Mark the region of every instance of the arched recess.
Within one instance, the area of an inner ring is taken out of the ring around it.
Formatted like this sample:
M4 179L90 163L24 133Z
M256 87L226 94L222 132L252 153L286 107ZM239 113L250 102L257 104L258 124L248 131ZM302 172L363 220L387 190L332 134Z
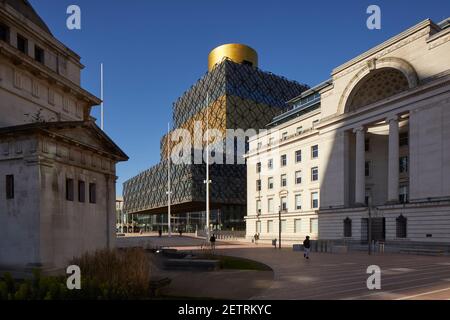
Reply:
M402 59L393 57L387 57L378 60L374 59L367 61L366 66L361 69L348 83L339 101L338 114L342 114L362 106L354 102L354 97L358 94L359 88L368 89L363 86L369 87L377 82L382 83L387 81L386 86L392 84L394 85L386 92L382 92L377 96L367 97L367 101L366 105L383 99L396 94L402 91L416 87L418 83L417 75L413 67L406 61ZM361 103L364 99L359 99Z

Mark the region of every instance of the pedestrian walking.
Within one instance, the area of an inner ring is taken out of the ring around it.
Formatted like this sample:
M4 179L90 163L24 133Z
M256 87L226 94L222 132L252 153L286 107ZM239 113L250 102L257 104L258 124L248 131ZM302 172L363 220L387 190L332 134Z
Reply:
M210 241L211 247L214 251L215 250L215 246L216 238L214 234L210 237Z
M305 237L307 238L303 241L304 253L304 258L309 259L310 247L310 237L308 236Z

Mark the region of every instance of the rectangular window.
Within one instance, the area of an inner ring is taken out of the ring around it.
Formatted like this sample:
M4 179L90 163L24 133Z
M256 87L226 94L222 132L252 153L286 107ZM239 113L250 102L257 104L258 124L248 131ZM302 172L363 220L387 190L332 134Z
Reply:
M311 218L310 221L310 233L315 234L319 233L318 232L318 219L316 218Z
M401 156L399 160L399 172L402 173L408 173L408 157L406 156Z
M281 176L281 187L286 187L287 185L287 176L288 175L284 174L282 175Z
M286 232L287 230L287 221L285 220L281 220L281 232Z
M261 202L262 201L258 200L256 202L256 210L258 215L261 214Z
M366 206L370 206L371 204L371 191L370 189L366 189L365 192L365 204Z
M297 194L299 195L295 195L295 209L297 210L301 210L302 206L302 202L301 195Z
M370 139L368 138L366 139L365 140L365 151L368 152L370 151Z
M256 165L256 172L259 173L261 172L261 162L258 162Z
M281 162L281 166L283 167L287 165L287 157L286 155L282 155L280 160Z
M269 145L273 145L275 140L273 137L271 138L269 138Z
M268 220L267 223L267 233L272 233L273 231L273 220Z
M295 228L294 232L296 233L300 233L301 231L301 219L295 219L294 222L294 230Z
M257 234L261 233L261 221L256 221L256 233L259 233Z
M301 150L297 150L295 153L296 164L297 163L298 163L302 161L302 157Z
M365 177L370 177L371 175L371 163L370 161L366 161L365 164Z
M312 192L311 195L311 208L314 209L320 208L319 207L319 199L318 192Z
M22 52L26 54L28 54L28 40L24 37L18 34L17 37L17 49Z
M286 140L288 135L288 133L287 132L283 132L282 135L282 140Z
M261 149L262 145L262 143L260 142L257 143L257 148L258 150Z
M268 169L273 169L273 159L269 159L268 162Z
M314 120L312 123L312 127L315 128L315 127L319 122L319 120Z
M67 178L66 181L66 200L71 201L75 200L74 199L74 180L69 178Z
M9 27L1 23L0 24L0 41L8 42L9 44L9 39L10 31Z
M319 154L319 152L318 145L315 145L311 147L311 155L312 159L314 159L318 158Z
M311 168L311 181L318 181L319 178L318 167L315 167Z
M6 199L14 199L14 175L6 175Z
M295 174L295 183L297 184L301 184L302 182L302 176L301 171L296 171Z
M406 185L401 185L399 188L399 202L402 203L407 203L409 201L409 197L408 186Z
M256 191L261 191L261 180L259 179L257 180L256 181Z
M44 56L44 50L41 48L37 46L35 46L35 48L34 57L36 61L42 64L44 64L45 57Z
M296 133L299 134L303 133L303 129L302 126L296 128Z
M89 202L93 204L97 203L96 202L96 184L94 183L90 183L89 186Z
M399 146L408 146L409 144L409 132L403 132L399 134Z
M269 198L268 201L268 211L269 213L273 213L274 211L274 203L272 198Z
M287 201L287 197L281 197L281 209L282 211L286 211L288 210Z
M268 189L273 189L274 185L274 181L273 177L269 177L268 180Z
M78 201L84 203L85 201L85 182L83 181L78 181Z

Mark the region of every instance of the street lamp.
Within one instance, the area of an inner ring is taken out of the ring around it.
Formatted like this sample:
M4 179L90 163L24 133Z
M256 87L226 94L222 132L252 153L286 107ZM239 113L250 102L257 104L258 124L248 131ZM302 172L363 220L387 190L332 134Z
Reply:
M278 227L279 231L279 249L281 249L281 224L282 226L281 221L281 217L282 207L280 204L279 209L279 229Z

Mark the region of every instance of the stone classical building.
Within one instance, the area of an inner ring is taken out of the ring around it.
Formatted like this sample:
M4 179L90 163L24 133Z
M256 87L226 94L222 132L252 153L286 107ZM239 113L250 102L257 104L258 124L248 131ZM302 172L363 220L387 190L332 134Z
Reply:
M53 37L49 29L26 0L1 0L0 5L0 224L2 228L0 235L0 270L23 269L34 267L59 268L66 266L68 260L87 251L114 246L115 232L115 166L118 161L125 161L127 157L102 130L97 127L90 115L90 109L101 101L80 86L80 73L83 66L80 62L80 57Z
M281 209L282 239L297 241L309 234L314 238L360 243L368 240L369 213L371 218L372 239L401 246L408 245L450 245L450 30L448 20L437 24L427 19L334 69L330 79L290 101L292 109L272 120L268 131L252 138L247 156L247 238L259 233L261 239L278 238L278 214Z

